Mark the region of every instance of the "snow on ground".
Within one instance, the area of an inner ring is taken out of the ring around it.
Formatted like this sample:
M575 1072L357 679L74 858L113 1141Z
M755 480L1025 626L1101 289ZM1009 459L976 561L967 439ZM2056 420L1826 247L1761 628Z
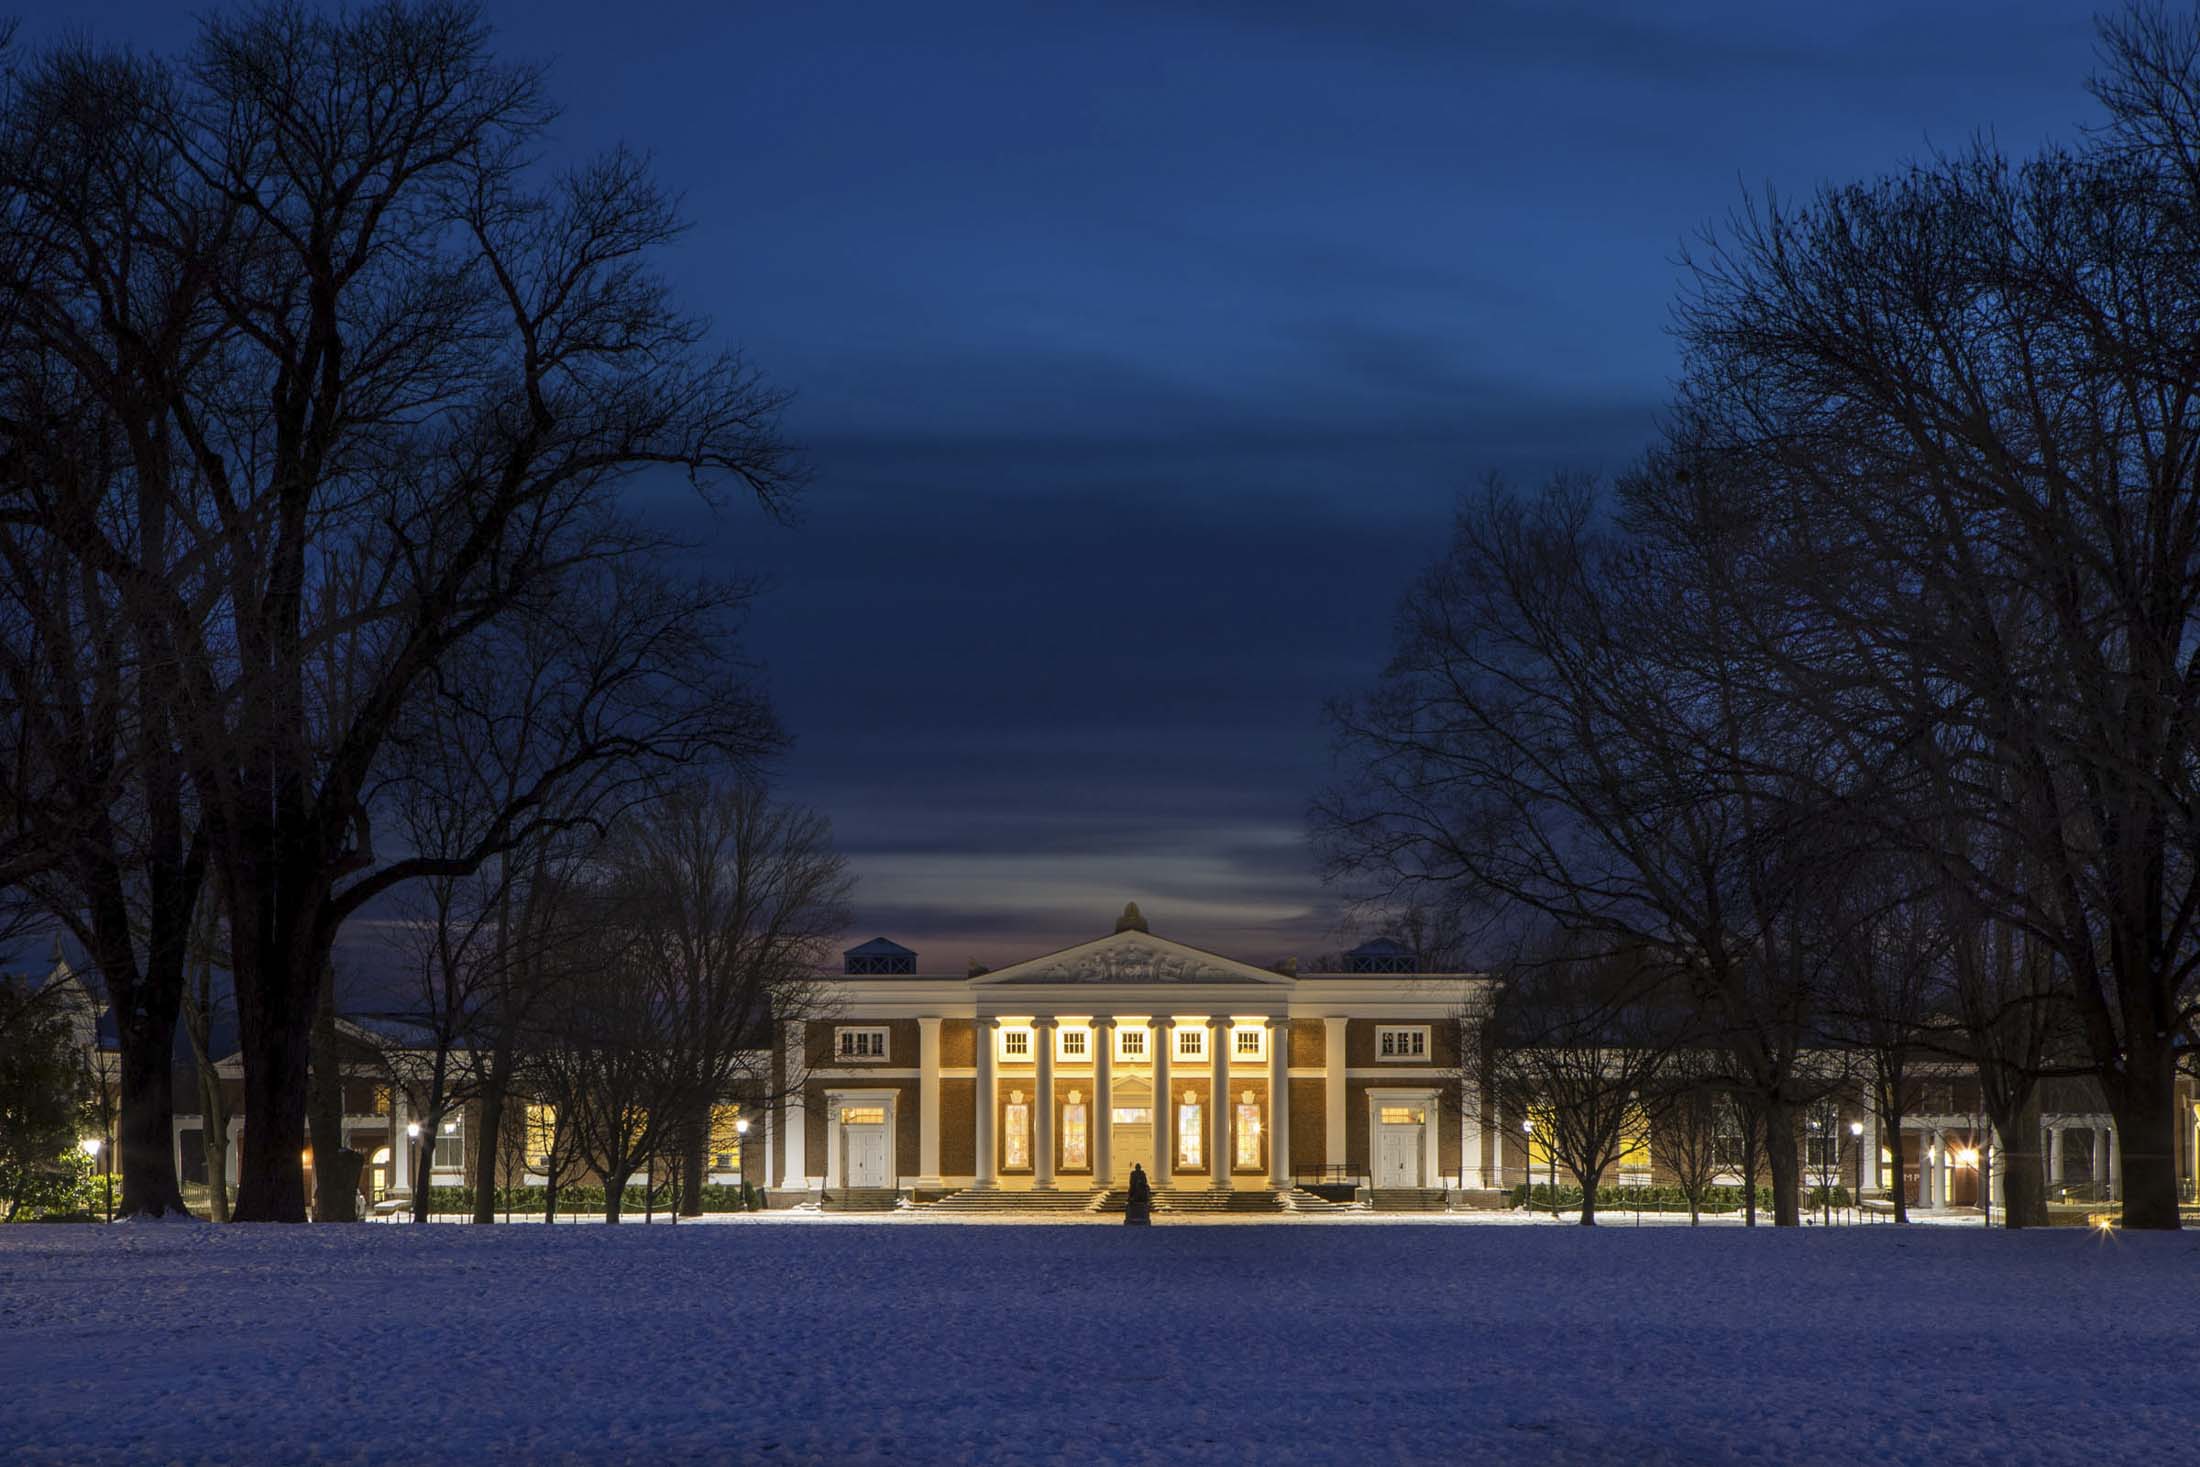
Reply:
M2028 1464L2200 1460L2200 1237L1852 1226L1811 1231L1423 1224L1186 1227L805 1225L698 1227L11 1227L0 1230L0 1464L159 1463L1225 1462L1840 1463Z

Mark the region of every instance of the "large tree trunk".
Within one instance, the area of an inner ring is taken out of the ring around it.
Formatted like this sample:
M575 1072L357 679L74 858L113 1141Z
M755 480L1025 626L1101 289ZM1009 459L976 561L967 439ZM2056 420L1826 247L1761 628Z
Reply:
M237 999L244 1074L244 1132L235 1215L238 1221L304 1222L306 1216L301 1153L306 1141L307 1058L311 1008L296 988L275 977L238 971Z
M501 1140L510 1085L510 1060L508 1051L501 1048L492 1053L489 1070L482 1083L474 1171L475 1194L472 1223L485 1225L494 1223L499 1179L499 1160L503 1153Z
M605 1179L605 1220L608 1225L620 1223L625 1185L632 1174L631 1169L619 1171Z
M174 1145L173 1055L180 990L169 995L166 1004L148 1005L141 990L134 1012L117 1003L119 1113L116 1144L123 1185L118 1216L158 1217L185 1213L176 1167Z
M680 1159L681 1194L679 1199L678 1216L699 1217L702 1212L701 1193L707 1173L707 1154L710 1143L710 1109L705 1105L698 1117L690 1122L684 1133Z
M2174 1070L2167 1043L2131 1044L2123 1072L2102 1077L2108 1103L2117 1125L2120 1151L2123 1224L2126 1228L2174 1230L2181 1226L2176 1158Z
M1881 1129L1886 1138L1885 1146L1891 1158L1892 1176L1889 1189L1895 1223L1904 1225L1910 1220L1905 1182L1901 1124L1906 1110L1895 1098L1900 1094L1901 1086L1898 1079L1894 1085L1882 1089L1879 1099Z
M344 1146L342 1123L344 1108L342 1053L336 1023L333 968L324 965L311 1037L309 1124L315 1161L314 1217L321 1222L358 1222L358 1188L363 1159Z
M1790 1101L1777 1097L1768 1100L1764 1106L1766 1155L1773 1194L1774 1227L1800 1227L1800 1186L1801 1164L1796 1145L1796 1110Z

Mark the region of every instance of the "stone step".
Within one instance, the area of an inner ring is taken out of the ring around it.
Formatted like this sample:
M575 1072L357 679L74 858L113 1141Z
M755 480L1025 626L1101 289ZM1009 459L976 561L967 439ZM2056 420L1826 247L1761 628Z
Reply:
M966 1188L957 1191L926 1205L928 1211L950 1214L1044 1213L1055 1214L1089 1212L1104 1194L1096 1190L1011 1191L994 1189Z
M1445 1212L1449 1210L1446 1191L1441 1188L1377 1188L1371 1190L1369 1197L1371 1210L1381 1212Z
M837 1191L826 1191L821 1196L821 1210L832 1212L888 1212L896 1209L900 1202L899 1193L892 1189L844 1189Z
M1155 1213L1204 1214L1280 1214L1289 1210L1280 1193L1272 1190L1165 1189L1154 1190L1154 1209ZM1128 1189L1115 1189L1103 1197L1096 1210L1102 1213L1120 1215L1128 1210Z

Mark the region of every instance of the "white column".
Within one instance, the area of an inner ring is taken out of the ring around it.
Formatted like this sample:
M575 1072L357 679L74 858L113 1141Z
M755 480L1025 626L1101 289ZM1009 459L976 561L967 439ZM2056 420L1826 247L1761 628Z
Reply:
M974 1039L975 1090L974 1103L974 1187L989 1188L997 1185L997 1149L995 1141L996 1087L996 1058L1000 1025L998 1019L982 1018L976 1021Z
M1054 1059L1057 1019L1042 1016L1033 1021L1033 1041L1036 1072L1036 1104L1033 1131L1034 1188L1049 1191L1055 1184L1055 1112Z
M1165 1016L1150 1019L1150 1042L1155 1101L1154 1118L1154 1164L1151 1185L1157 1189L1172 1185L1176 1140L1174 1121L1174 1098L1171 1090L1175 1027L1173 1021Z
M1279 1189L1292 1183L1290 1140L1289 1019L1280 1017L1267 1020L1267 1038L1269 1049L1269 1100L1268 1137L1270 1182Z
M405 1132L411 1116L403 1088L392 1085L391 1122L393 1170L392 1187L396 1192L409 1195L411 1190L411 1166L413 1141ZM518 1107L524 1129L524 1104ZM233 1158L236 1152L233 1146L228 1153Z
M930 1188L941 1186L940 1164L941 1018L937 1016L920 1016L919 1022L919 1148L917 1185Z
M1207 1022L1211 1069L1210 1103L1211 1119L1209 1130L1212 1144L1209 1158L1210 1188L1229 1189L1231 1161L1229 1150L1231 1103L1229 1073L1232 1022L1228 1017L1210 1016Z
M1089 1128L1089 1141L1093 1186L1100 1188L1112 1188L1114 1181L1112 1150L1112 1068L1115 1043L1116 1021L1113 1017L1096 1017L1092 1022L1094 1089Z
M1482 1123L1472 1077L1461 1081L1458 1092L1458 1101L1461 1113L1460 1164L1460 1185L1462 1189L1485 1186L1482 1163Z
M806 1152L806 1118L803 1096L806 1074L805 1023L799 1020L789 1020L783 1026L785 1069L788 1090L783 1102L783 1123L786 1135L784 1170L781 1185L788 1188L806 1188L809 1173Z
M2066 1182L2064 1142L2064 1128L2059 1125L2051 1125L2048 1131L2049 1144L2048 1179L2051 1185Z
M1940 1132L1929 1131L1921 1135L1919 1206L1929 1210L1937 1205L1936 1198L1939 1176Z
M2121 1170L2120 1136L2112 1124L2106 1130L2108 1145L2108 1162L2107 1175L2110 1187L2109 1197L2121 1197L2123 1192Z
M840 1163L844 1152L844 1142L841 1121L842 1104L828 1095L826 1099L825 1155L823 1186L829 1190L841 1187L842 1172Z
M2002 1156L2002 1140L1997 1130L1988 1127L1987 1144L1980 1150L1980 1167L1988 1184L1986 1191L1987 1207L1996 1209L2005 1207L2003 1182L2006 1166L1996 1166L1996 1160Z
M1325 1164L1341 1172L1348 1162L1347 1115L1346 1111L1347 1061L1346 1037L1348 1019L1326 1017L1324 1062L1325 1088Z
M1863 1118L1864 1130L1858 1141L1859 1201L1863 1192L1877 1190L1879 1186L1880 1124L1876 1110L1868 1110Z

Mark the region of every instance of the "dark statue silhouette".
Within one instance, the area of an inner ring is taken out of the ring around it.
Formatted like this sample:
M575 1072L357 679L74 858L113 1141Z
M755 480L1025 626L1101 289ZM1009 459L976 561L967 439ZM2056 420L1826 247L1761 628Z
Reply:
M1125 1218L1126 1225L1150 1225L1153 1200L1153 1193L1143 1168L1142 1164L1134 1164L1129 1181L1129 1192Z

